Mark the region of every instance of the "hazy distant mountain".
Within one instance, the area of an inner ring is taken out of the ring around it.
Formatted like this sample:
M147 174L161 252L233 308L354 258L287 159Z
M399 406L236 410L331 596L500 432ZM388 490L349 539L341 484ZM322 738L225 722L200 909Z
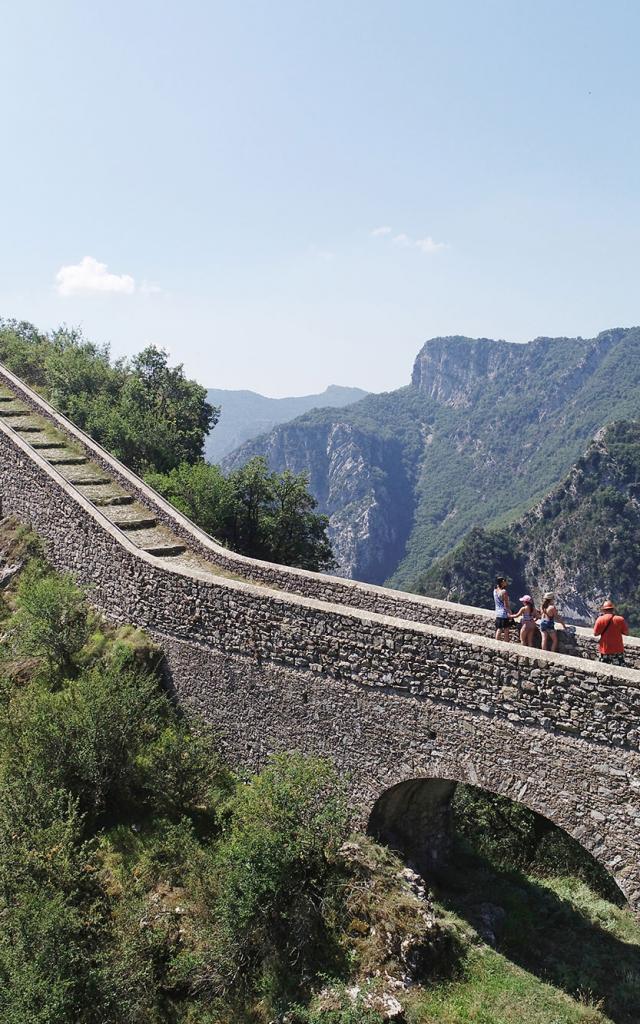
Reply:
M274 429L269 435L246 444L225 461L233 469L255 455L265 455L272 469L306 471L321 510L330 516L330 537L342 574L358 579L410 588L437 560L455 547L473 527L501 526L512 522L563 480L597 431L612 421L640 419L640 328L607 330L594 339L539 338L527 344L457 337L436 338L426 342L416 359L410 385L396 391L368 397L345 410L316 410Z
M221 409L220 420L207 439L205 446L206 461L217 463L226 455L242 444L312 409L329 407L342 408L365 397L367 392L358 388L330 385L322 394L277 399L269 398L248 390L237 390L211 389L208 393L208 401Z

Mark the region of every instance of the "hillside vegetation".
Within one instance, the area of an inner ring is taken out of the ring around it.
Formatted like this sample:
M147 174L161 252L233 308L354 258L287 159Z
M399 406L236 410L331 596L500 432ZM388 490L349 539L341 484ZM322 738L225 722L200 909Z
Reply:
M343 783L328 762L295 754L277 756L259 775L234 774L223 764L211 735L200 720L178 713L161 688L159 651L131 627L109 628L90 608L70 578L54 574L43 561L38 538L8 519L0 528L0 782L0 1018L4 1024L381 1024L387 1017L416 1024L636 1024L640 1005L640 932L610 879L570 840L523 808L461 787L455 801L459 843L446 875L432 882L435 899L395 856L367 837L349 834Z
M511 526L495 529L474 529L450 554L435 563L417 582L416 589L423 594L478 605L490 603L494 573L505 572L512 580L512 594L530 592L539 595L547 589L555 590L564 613L586 622L594 618L604 598L611 597L636 629L640 628L640 421L624 421L612 424L600 432L562 482Z
M33 388L40 392L50 403L137 473L153 468L164 473L183 463L192 463L201 459L205 437L217 420L218 411L206 401L206 389L185 377L182 366L169 367L167 353L151 346L130 360L111 361L109 347L87 341L79 330L62 328L50 334L41 333L30 323L0 320L0 361Z

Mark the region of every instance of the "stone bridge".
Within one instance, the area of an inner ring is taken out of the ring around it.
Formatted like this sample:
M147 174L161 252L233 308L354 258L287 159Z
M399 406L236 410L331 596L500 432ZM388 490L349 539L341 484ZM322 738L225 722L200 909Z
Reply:
M628 642L630 668L605 667L596 662L594 639L580 629L569 653L552 654L494 641L493 613L244 558L218 545L0 365L0 493L3 511L31 524L44 539L51 562L90 588L91 602L113 620L142 626L164 650L170 682L180 702L198 709L215 727L231 761L258 769L274 750L295 749L327 755L347 774L356 823L391 841L418 864L444 855L449 800L458 781L519 801L573 835L611 873L636 913L640 913L640 640Z

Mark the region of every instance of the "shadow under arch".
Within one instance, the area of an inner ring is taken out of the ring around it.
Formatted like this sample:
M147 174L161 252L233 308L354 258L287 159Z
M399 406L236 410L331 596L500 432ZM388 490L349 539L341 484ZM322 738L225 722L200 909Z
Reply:
M456 838L452 802L459 782L434 778L412 778L387 788L378 797L371 812L367 832L399 853L413 867L425 875L439 903L467 923L505 958L583 1004L597 1006L616 1024L636 1024L640 1017L640 942L630 930L628 919L620 925L622 909L612 906L609 916L598 895L591 903L584 901L584 891L578 886L578 900L573 900L574 884L556 884L499 864ZM624 900L615 878L570 832L526 803L466 782L463 787L488 797L498 797L533 813L576 845L605 872Z
M367 830L370 835L400 854L409 865L423 874L430 874L444 867L450 855L453 837L453 823L451 802L457 785L455 781L426 778L419 778L401 782L384 791L376 801L370 815Z
M604 858L596 856L589 835L584 842L565 822L556 821L530 802L465 779L450 779L435 777L419 777L404 780L383 790L375 802L368 819L367 833L396 852L413 868L426 876L436 876L447 870L455 840L455 824L452 804L458 786L491 799L497 799L522 808L532 816L532 831L537 839L556 830L595 864L601 873L607 877L622 902L627 898L618 878L608 867Z

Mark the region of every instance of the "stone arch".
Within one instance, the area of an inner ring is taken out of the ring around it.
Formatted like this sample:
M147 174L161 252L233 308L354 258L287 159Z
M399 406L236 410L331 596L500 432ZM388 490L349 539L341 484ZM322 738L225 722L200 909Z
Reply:
M608 850L594 846L594 835L585 835L562 815L551 815L547 804L541 807L535 799L523 799L510 786L489 785L475 777L465 777L464 771L457 771L457 779L425 776L408 778L382 789L370 810L366 832L401 855L411 867L420 872L436 872L445 865L451 850L453 838L453 819L451 803L458 784L470 785L486 793L501 796L520 804L548 821L578 843L608 874L626 900L631 895L625 875L618 872L616 867L624 867L621 858L611 857ZM638 917L638 904L631 898L631 907Z

